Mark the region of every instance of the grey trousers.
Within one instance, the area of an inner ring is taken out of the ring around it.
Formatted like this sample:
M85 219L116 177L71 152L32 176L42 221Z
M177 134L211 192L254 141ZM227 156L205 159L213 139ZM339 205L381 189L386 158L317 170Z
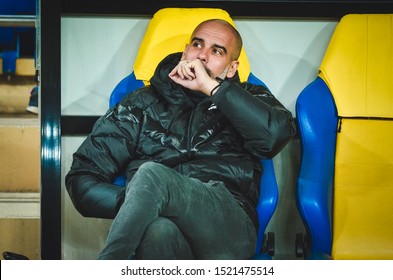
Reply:
M174 170L157 163L151 162L142 165L127 186L125 200L111 226L105 245L97 259L131 259L135 254L137 258L148 259L246 259L254 255L256 244L256 229L246 213L239 205L231 194L221 182L212 181L205 183L195 179L184 176Z

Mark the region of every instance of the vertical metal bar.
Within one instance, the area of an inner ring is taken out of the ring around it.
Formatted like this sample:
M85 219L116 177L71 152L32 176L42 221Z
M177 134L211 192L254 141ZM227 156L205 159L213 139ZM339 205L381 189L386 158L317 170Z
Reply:
M39 7L41 38L41 55L40 54L41 64L40 82L41 88L40 94L41 120L41 258L49 260L61 259L61 153L61 144L60 121L61 114L60 61L60 42L61 0L41 0Z

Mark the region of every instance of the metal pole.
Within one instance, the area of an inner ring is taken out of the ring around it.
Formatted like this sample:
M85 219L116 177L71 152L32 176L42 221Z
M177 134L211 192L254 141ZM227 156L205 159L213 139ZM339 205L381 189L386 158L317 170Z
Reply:
M24 15L13 16L5 15L0 15L0 27L35 27L36 25L36 16Z

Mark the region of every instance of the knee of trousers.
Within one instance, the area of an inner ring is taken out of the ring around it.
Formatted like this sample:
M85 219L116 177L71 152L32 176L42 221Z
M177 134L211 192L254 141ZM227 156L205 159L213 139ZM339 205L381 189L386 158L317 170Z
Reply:
M158 179L163 176L161 175L167 173L169 168L159 163L153 162L145 162L140 166L134 176L143 176L147 178L154 178Z
M149 225L145 232L144 239L154 243L161 242L167 242L170 240L176 240L180 237L182 237L182 234L178 228L172 221L168 219L163 217L160 217L156 219L151 223Z
M194 259L190 246L180 230L179 229L174 222L167 218L163 217L159 217L152 222L151 222L146 230L141 243L139 245L136 251L136 255L137 259L186 259Z
M167 167L159 163L151 162L146 162L141 165L130 182L129 182L128 186L134 186L131 188L137 188L141 186L151 185L150 186L150 188L158 187L162 185L159 183L161 183L163 179L162 177L167 173Z

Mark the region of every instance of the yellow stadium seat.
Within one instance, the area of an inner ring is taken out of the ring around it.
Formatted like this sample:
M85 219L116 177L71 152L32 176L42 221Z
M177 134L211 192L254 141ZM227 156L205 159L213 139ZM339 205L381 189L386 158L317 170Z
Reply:
M320 67L317 79L305 88L298 97L296 105L296 112L301 142L302 154L301 166L297 184L297 197L298 207L306 228L306 235L297 235L296 251L307 258L324 257L338 259L393 259L393 107L393 14L348 14L341 19L334 32Z

